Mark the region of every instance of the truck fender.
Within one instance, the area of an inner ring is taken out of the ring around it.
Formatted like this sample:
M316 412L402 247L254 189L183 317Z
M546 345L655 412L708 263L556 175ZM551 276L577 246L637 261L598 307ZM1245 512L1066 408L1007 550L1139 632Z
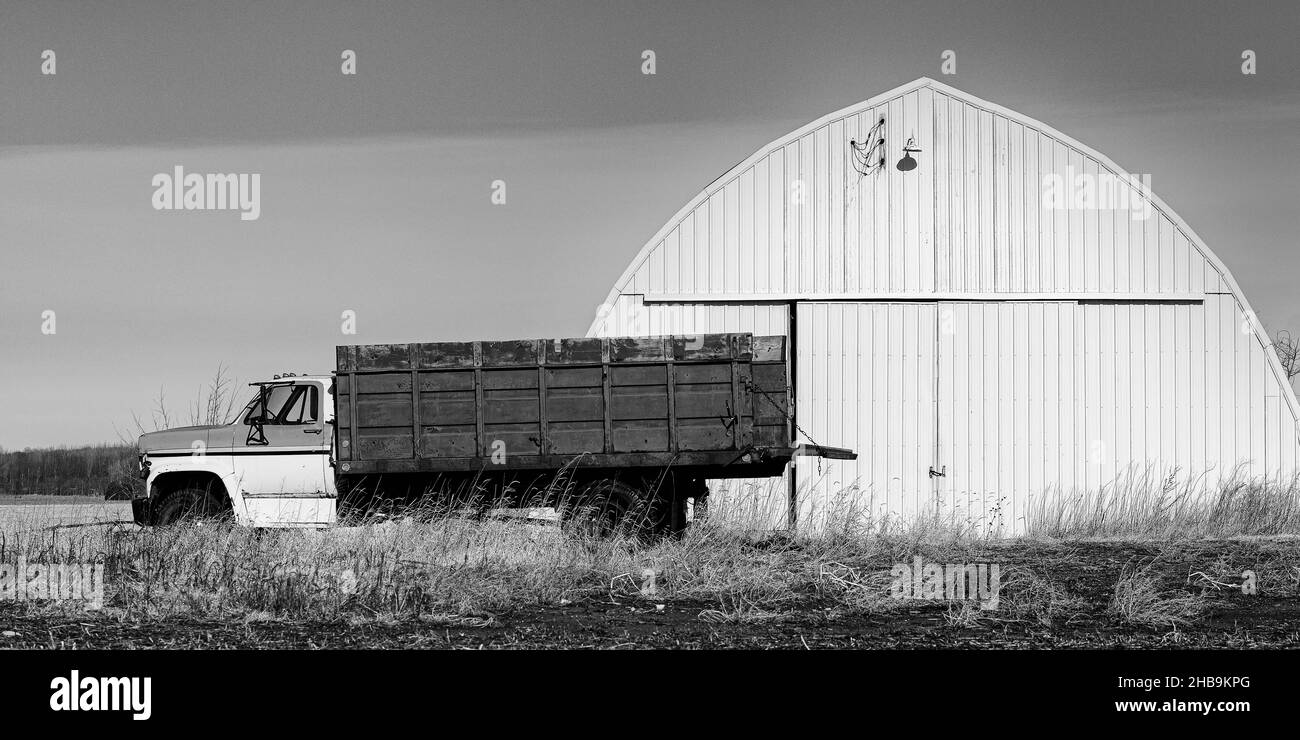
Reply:
M158 471L149 479L148 492L151 505L157 503L162 492L186 485L199 479L213 483L212 492L224 497L229 502L237 524L244 525L248 520L244 499L238 492L237 481L233 473L224 474L209 470L191 470L166 470ZM173 481L180 485L173 485Z

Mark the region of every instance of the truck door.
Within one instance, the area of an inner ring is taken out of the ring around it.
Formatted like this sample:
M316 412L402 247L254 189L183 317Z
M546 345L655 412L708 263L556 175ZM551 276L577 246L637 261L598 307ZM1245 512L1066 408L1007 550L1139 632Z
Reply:
M333 523L335 512L334 488L327 479L330 471L328 463L331 438L324 411L326 392L319 381L301 380L265 386L265 404L254 403L244 418L244 440L236 439L233 454L235 480L253 526L323 526Z

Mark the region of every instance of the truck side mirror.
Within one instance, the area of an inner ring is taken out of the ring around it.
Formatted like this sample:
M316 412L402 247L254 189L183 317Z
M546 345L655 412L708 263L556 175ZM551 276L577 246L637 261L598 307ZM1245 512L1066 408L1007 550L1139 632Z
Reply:
M255 416L250 418L250 425L246 440L246 445L268 445L269 443L265 436L263 416Z

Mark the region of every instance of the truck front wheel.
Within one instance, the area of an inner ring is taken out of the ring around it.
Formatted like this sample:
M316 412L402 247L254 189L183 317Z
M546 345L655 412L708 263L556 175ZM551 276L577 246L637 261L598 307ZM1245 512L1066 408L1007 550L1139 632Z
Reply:
M216 523L229 519L232 513L229 507L210 491L200 488L187 488L177 490L167 495L157 506L155 520L156 525L165 526L187 521L198 523Z

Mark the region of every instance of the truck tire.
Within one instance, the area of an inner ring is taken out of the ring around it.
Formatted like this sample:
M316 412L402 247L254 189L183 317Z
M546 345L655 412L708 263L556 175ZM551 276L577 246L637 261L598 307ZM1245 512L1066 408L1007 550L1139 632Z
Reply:
M582 487L577 496L563 510L564 524L576 532L601 537L607 537L619 532L635 535L653 534L659 529L655 514L640 491L627 483L611 479L604 479L591 482Z
M188 521L198 523L217 523L228 520L233 512L217 496L202 488L184 488L172 492L160 501L156 509L155 524L159 526L168 526Z

